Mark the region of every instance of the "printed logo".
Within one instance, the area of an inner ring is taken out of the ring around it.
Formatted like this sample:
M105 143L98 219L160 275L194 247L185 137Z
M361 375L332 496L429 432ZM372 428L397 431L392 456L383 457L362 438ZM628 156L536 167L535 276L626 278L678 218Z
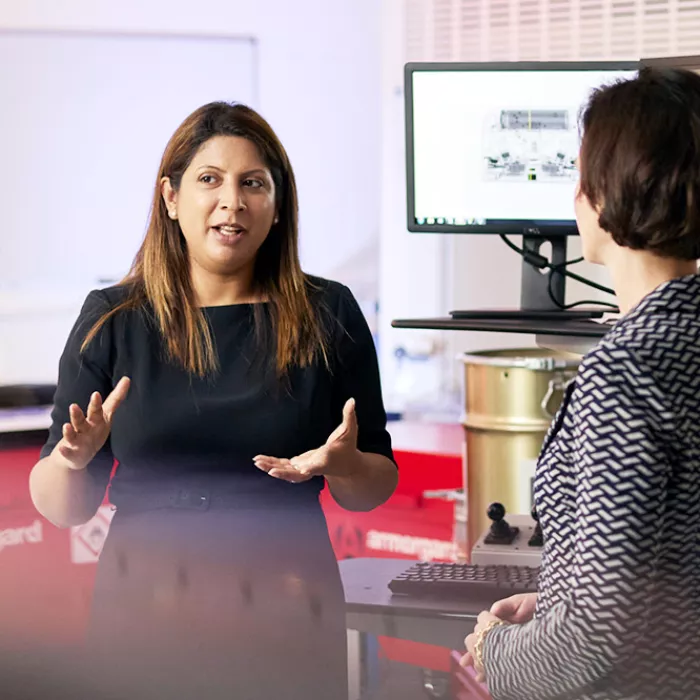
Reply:
M112 506L101 506L95 516L89 521L83 525L71 528L71 562L77 564L96 563L104 545L114 513Z
M43 542L43 528L41 520L36 520L30 525L25 527L9 528L0 531L0 552L7 547L16 546L27 544L35 544Z

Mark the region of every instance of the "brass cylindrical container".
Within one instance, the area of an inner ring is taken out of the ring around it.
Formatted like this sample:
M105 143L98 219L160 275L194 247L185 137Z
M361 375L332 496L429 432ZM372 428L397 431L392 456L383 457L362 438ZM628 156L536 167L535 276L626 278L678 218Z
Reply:
M465 432L463 475L467 499L468 543L469 549L490 524L486 512L489 504L496 501L504 505L508 513L530 513L535 462L552 419L561 403L566 386L575 378L579 362L579 357L542 349L523 349L487 351L462 355L465 370L463 423Z

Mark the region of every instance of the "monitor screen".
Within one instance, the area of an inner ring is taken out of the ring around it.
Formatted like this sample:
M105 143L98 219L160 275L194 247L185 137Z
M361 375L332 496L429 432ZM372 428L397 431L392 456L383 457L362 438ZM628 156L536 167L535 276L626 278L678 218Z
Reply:
M579 115L593 88L621 79L635 77L639 63L612 63L408 64L405 71L407 140L408 227L410 231L467 233L569 235L577 233L574 217L574 196L578 175L576 163L580 141Z

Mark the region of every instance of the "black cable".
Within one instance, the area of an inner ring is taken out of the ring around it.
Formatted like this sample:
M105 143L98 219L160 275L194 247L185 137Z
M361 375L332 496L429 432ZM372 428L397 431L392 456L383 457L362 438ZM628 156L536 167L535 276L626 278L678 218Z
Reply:
M588 305L597 305L606 308L615 313L619 313L619 307L616 305L611 303L595 300L581 300L581 301L563 305L561 310L569 310L575 308L579 306Z
M510 241L504 234L500 234L501 239L512 249L524 258L525 260L539 269L549 269L560 273L583 284L608 294L615 295L614 290L587 279L575 273L569 271L565 269L568 266L582 261L582 258L555 265L551 263L542 255L533 251L528 251L519 247ZM599 304L606 304L606 302L593 302Z
M566 266L580 262L585 259L582 257L553 266L546 258L537 252L524 249L519 247L507 238L506 234L499 234L500 238L513 250L523 257L529 262L540 269L547 267L553 267Z
M553 304L563 311L586 305L601 306L616 311L620 311L615 304L597 300L584 300L568 304L562 304L556 298L553 292L553 282L554 274L561 274L609 294L614 295L614 291L599 284L566 270L568 266L582 262L585 258L581 257L555 265L551 263L543 256L537 252L523 249L512 243L505 235L501 234L501 238L509 247L520 255L528 262L539 269L547 269L551 271L548 277L548 294Z
M553 292L553 280L554 274L563 274L560 268L583 261L583 257L575 260L566 262L559 265L551 266L552 270L549 276L548 283L548 294L553 304L562 310L569 310L581 306L586 306L593 305L608 308L617 312L619 309L617 305L612 303L596 300L583 300L567 304L561 304L556 298Z
M565 270L563 273L568 277L593 288L603 292L614 296L615 294L614 290L594 282L574 273ZM553 270L556 266L547 265Z

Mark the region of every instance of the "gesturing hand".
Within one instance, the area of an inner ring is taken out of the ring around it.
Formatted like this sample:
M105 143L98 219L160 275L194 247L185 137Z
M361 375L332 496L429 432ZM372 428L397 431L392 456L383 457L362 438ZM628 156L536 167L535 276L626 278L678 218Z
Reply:
M71 404L69 410L70 422L63 425L63 436L54 449L55 454L59 455L66 467L76 470L84 469L104 445L111 430L112 418L115 411L125 398L129 390L130 378L123 377L104 401L98 391L92 394L87 410L87 416L77 404Z
M294 483L303 482L317 475L330 476L345 476L351 472L354 459L357 453L357 436L358 430L354 399L349 399L344 406L342 423L333 431L323 446L306 452L290 459L279 458L261 455L256 456L253 461L257 467L271 476Z

